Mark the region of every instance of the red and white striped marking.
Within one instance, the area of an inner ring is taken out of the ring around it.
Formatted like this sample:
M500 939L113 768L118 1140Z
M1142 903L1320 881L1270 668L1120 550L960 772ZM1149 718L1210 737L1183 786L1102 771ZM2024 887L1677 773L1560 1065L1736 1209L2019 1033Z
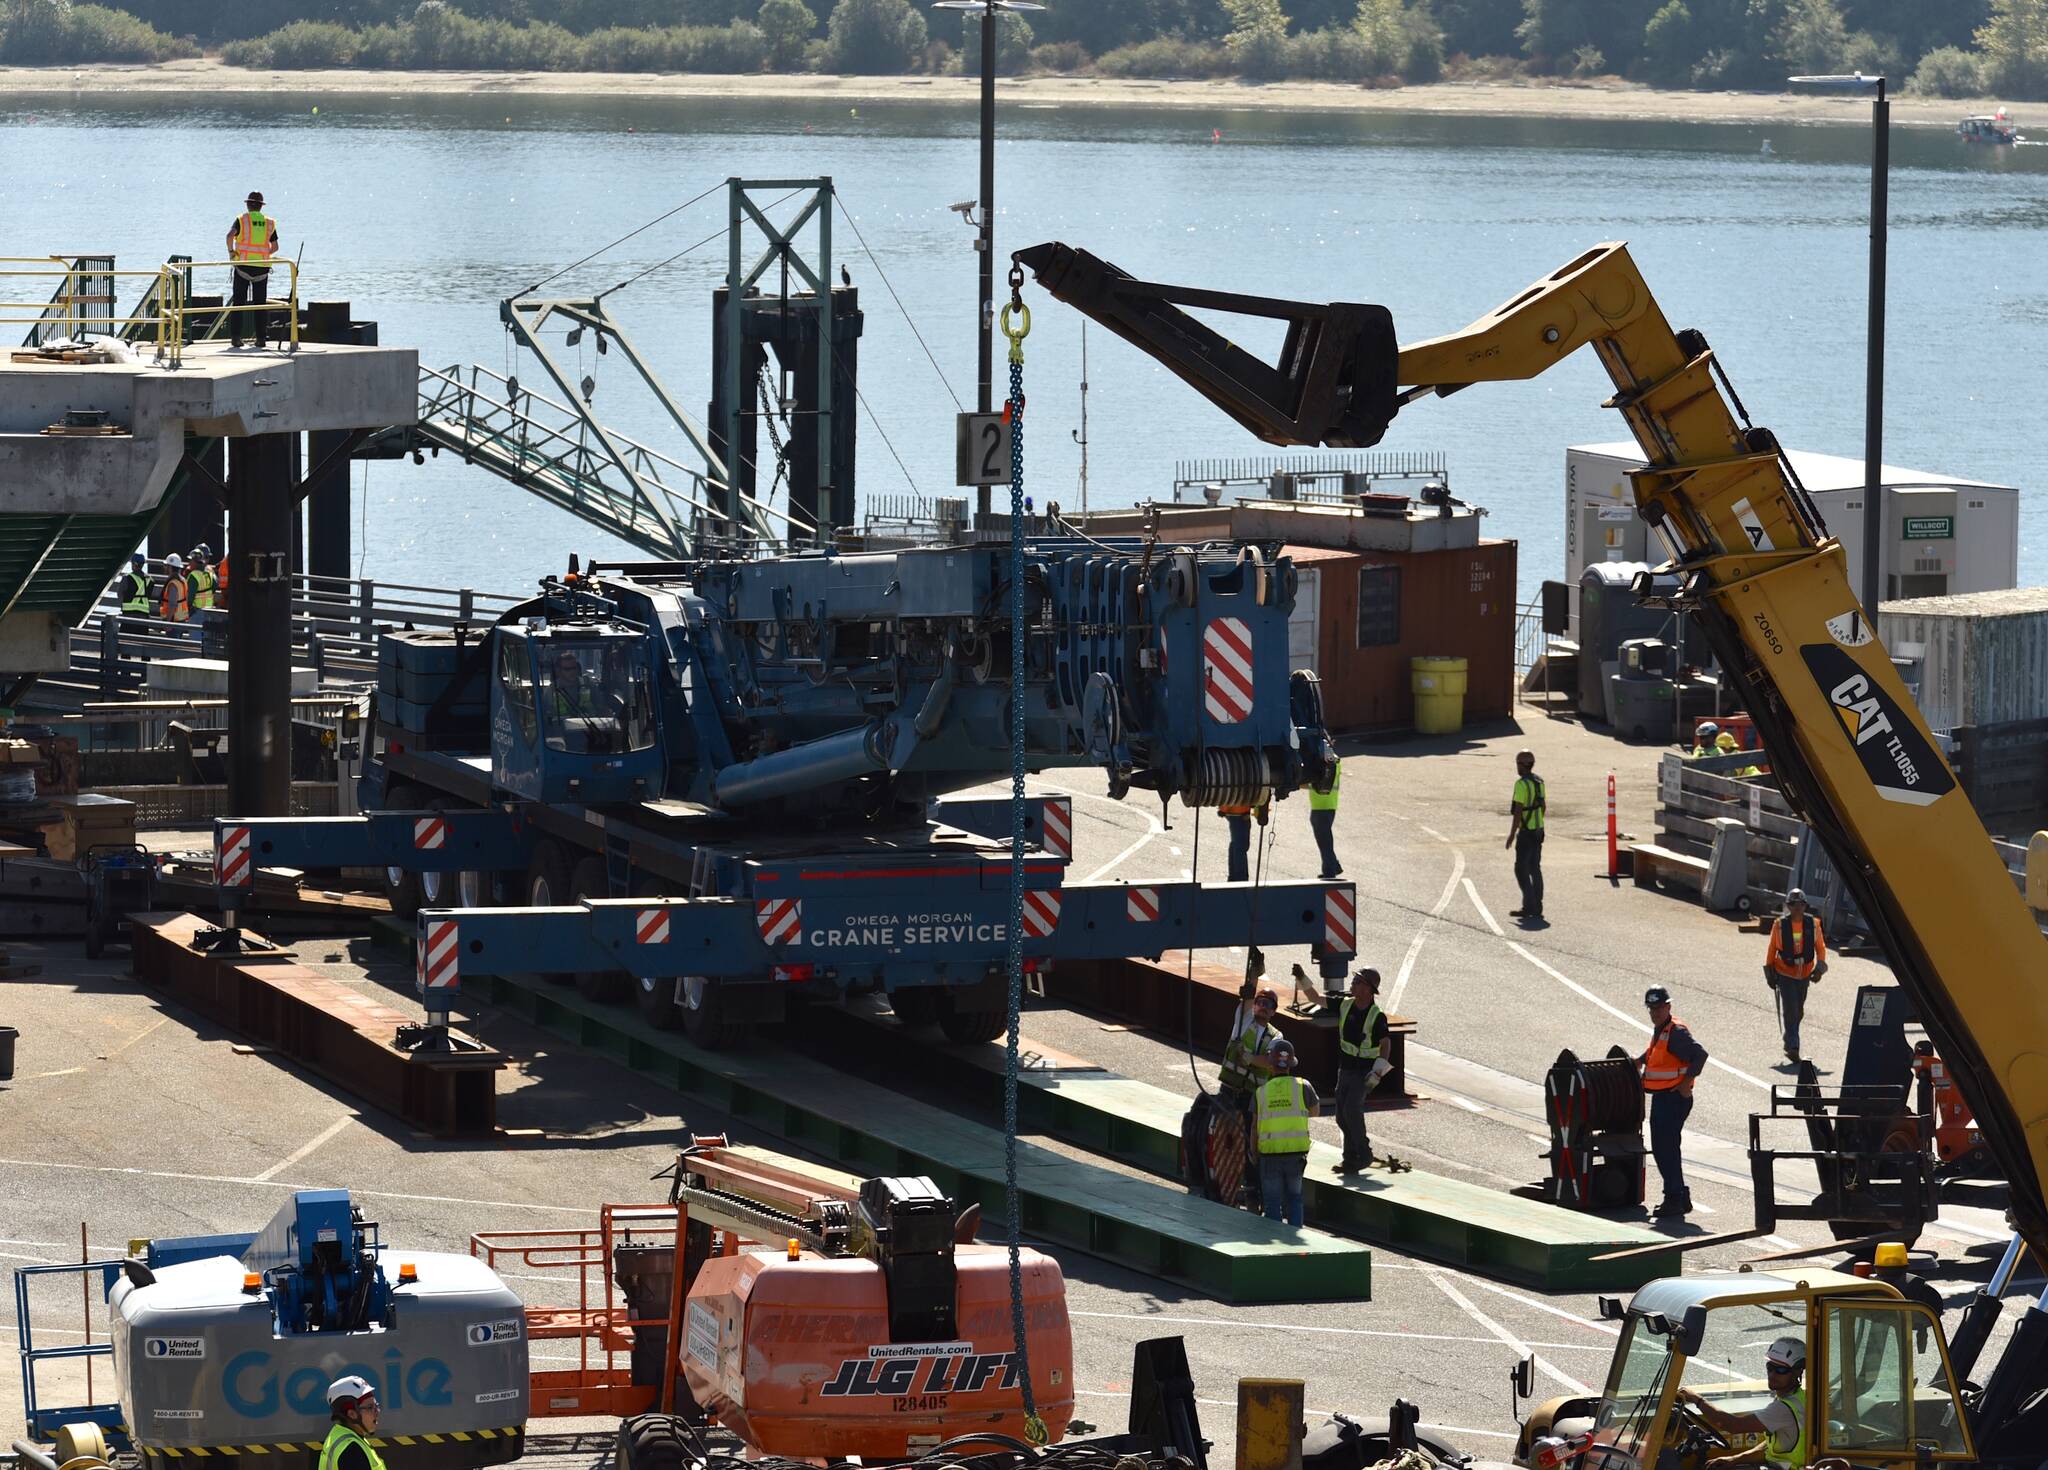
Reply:
M1146 923L1158 921L1160 908L1158 889L1151 887L1132 887L1127 890L1127 919L1135 923Z
M1057 927L1063 895L1059 889L1025 891L1023 895L1022 935L1026 938L1048 938Z
M757 925L763 941L771 945L797 942L801 929L801 900L796 899L757 900Z
M438 850L445 846L448 834L448 825L444 817L435 816L416 819L413 828L413 843L417 850Z
M1356 953L1355 889L1348 887L1326 889L1325 910L1324 946L1334 952L1348 954Z
M635 923L636 945L651 945L668 943L670 936L669 910L665 909L637 910Z
M251 860L251 829L246 826L230 826L218 829L216 859L216 883L222 887L240 887L250 885L253 875L253 866Z
M1070 859L1073 851L1071 805L1067 799L1046 800L1041 809L1043 834L1042 845L1048 853L1063 860Z
M457 986L458 920L430 920L425 925L425 931L418 943L418 977L421 990L447 989Z
M1252 640L1246 623L1237 617L1223 617L1212 620L1206 627L1203 644L1205 708L1210 717L1221 723L1238 723L1250 717L1254 699Z

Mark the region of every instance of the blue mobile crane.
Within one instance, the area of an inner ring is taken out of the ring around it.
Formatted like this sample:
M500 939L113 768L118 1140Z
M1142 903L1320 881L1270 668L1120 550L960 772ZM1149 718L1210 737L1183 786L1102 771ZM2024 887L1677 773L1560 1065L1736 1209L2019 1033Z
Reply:
M1325 977L1341 977L1355 949L1355 889L1346 882L1070 882L1071 797L1033 798L1022 911L1010 912L1009 802L954 795L1010 772L1010 700L1022 699L1028 769L1099 768L1114 798L1138 790L1191 808L1263 801L1327 779L1334 758L1314 674L1289 669L1286 633L1297 573L1275 547L1179 546L1056 535L1031 539L1024 554L1025 668L1009 666L1010 549L975 545L575 567L487 628L386 634L359 818L223 820L216 825L216 874L230 913L258 868L382 867L395 910L419 914L419 984L430 1014L421 1044L446 1044L445 1016L462 974L538 973L575 983L594 1000L636 1000L649 1023L716 1047L783 1015L793 993L822 998L881 989L905 1023L935 1022L954 1040L990 1039L1005 1028L1008 926L1020 928L1025 968L1232 944L1309 944Z

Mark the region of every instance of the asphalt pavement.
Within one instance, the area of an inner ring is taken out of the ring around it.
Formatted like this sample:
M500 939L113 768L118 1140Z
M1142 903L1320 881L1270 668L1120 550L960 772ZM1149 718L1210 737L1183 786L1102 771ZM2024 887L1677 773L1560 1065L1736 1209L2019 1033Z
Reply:
M1714 1060L1700 1084L1685 1153L1699 1212L1672 1235L1733 1231L1750 1220L1746 1132L1771 1083L1789 1081L1761 968L1765 938L1689 902L1605 877L1606 774L1615 772L1623 832L1651 837L1658 753L1531 713L1512 726L1447 738L1349 744L1337 842L1360 897L1360 956L1385 976L1384 1003L1420 1027L1408 1055L1415 1106L1372 1115L1374 1143L1429 1169L1503 1189L1542 1175L1541 1077L1562 1048L1588 1056L1647 1044L1643 989L1661 983ZM595 1222L598 1202L653 1200L686 1127L796 1153L783 1143L489 1008L468 1012L463 1025L518 1060L501 1082L500 1123L545 1130L544 1140L520 1144L432 1140L137 986L120 952L93 963L71 943L6 946L45 973L0 988L0 1020L22 1030L15 1081L0 1087L0 1263L78 1260L82 1221L94 1256L118 1254L131 1237L259 1229L295 1187L348 1187L397 1246L462 1251L475 1230L565 1228ZM1102 1427L1123 1424L1135 1341L1168 1332L1184 1336L1218 1464L1233 1455L1235 1381L1242 1376L1301 1377L1311 1410L1380 1414L1398 1397L1420 1404L1423 1421L1463 1448L1503 1457L1513 1441L1508 1371L1525 1352L1539 1355L1539 1394L1599 1384L1613 1337L1591 1298L1514 1289L1389 1249L1375 1250L1372 1302L1238 1310L1071 1251L1060 1251L1074 1316L1078 1413ZM1105 796L1094 773L1075 770L1033 784L1077 794L1074 880L1224 878L1224 827L1213 815ZM1025 1015L1026 1036L1190 1097L1216 1073L1183 1044L1040 1003ZM1548 782L1547 926L1522 928L1506 835L1514 750L1527 745ZM1981 1211L1950 1211L1924 1238L1937 1284L1957 1302L1987 1274L2004 1239L2001 1221ZM300 960L412 1014L410 956L354 940L314 939L293 946ZM1855 986L1889 979L1877 960L1839 957L1807 1008L1806 1052L1831 1071L1843 1051ZM1303 798L1276 804L1264 876L1315 877L1318 865ZM1792 1224L1769 1242L1706 1248L1693 1265L1729 1265L1762 1250L1823 1243L1825 1227ZM75 1278L66 1297L37 1298L44 1342L83 1340ZM0 1423L17 1432L23 1412L18 1378L0 1374ZM530 1303L563 1299L561 1285L516 1271L510 1282ZM85 1396L82 1371L54 1372L54 1396ZM1278 979L1309 956L1276 948L1266 958Z

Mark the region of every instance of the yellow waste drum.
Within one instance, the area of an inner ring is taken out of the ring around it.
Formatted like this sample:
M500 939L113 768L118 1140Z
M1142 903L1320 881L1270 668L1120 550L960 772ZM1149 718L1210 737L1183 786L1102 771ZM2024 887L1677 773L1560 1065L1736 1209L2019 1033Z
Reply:
M1411 659L1411 687L1414 705L1414 729L1422 734L1452 734L1462 729L1464 697L1467 689L1468 661L1462 657L1417 656Z

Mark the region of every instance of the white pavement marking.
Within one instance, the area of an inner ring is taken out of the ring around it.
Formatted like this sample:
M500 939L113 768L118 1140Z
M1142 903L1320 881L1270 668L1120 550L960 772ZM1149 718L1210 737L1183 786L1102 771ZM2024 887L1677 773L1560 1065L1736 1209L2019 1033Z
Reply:
M1585 1318L1562 1308L1476 1277L1460 1277L1465 1284L1491 1292L1506 1299L1611 1337L1618 1336L1618 1328L1604 1322ZM1396 1266L1376 1261L1373 1269L1426 1269L1420 1267Z
M1146 818L1150 829L1111 859L1084 878L1082 882L1092 882L1111 872L1155 838L1164 835L1165 829L1147 813Z
M1779 1235L1772 1234L1761 1237L1762 1241L1781 1250L1790 1250L1798 1248L1795 1242L1789 1240Z
M1211 1327L1252 1331L1265 1330L1300 1333L1484 1344L1494 1342L1495 1338L1381 1329L1366 1329L1323 1325L1162 1315L1148 1312L1069 1311L1069 1316ZM1563 1350L1607 1350L1603 1344L1541 1342L1530 1346Z
M1418 1422L1418 1428L1434 1434L1469 1435L1500 1439L1518 1439L1518 1435L1496 1430L1487 1430L1430 1422ZM1074 1389L1077 1397L1098 1397L1128 1400L1132 1395L1127 1391ZM1195 1403L1216 1407L1237 1408L1236 1401L1197 1397ZM1354 1411L1309 1408L1306 1413L1330 1417Z
M257 1185L294 1191L325 1186L234 1176L218 1176L117 1166L102 1166L48 1161L0 1158L0 1167L36 1168L246 1186ZM595 1217L601 1212L593 1208L558 1206L525 1202L448 1197L365 1189L351 1186L350 1194L368 1198L382 1198L425 1203L446 1203L494 1208L517 1209Z
M1470 900L1484 922L1494 935L1505 938L1504 932L1480 897L1470 877L1463 879L1463 886Z
M1441 842L1446 842L1449 840L1445 836L1430 826L1418 824L1421 831L1433 838Z
M1453 849L1453 866L1451 875L1440 897L1416 933L1404 958L1384 1008L1390 1014L1398 1010L1431 922L1440 919L1456 892L1464 873L1466 863L1462 850Z
M12 1259L41 1264L58 1264L53 1259L40 1256L21 1253L0 1251L0 1259Z
M1181 847L1173 845L1169 845L1170 854L1175 857L1179 857L1184 855Z
M1425 1270L1426 1274L1435 1285L1479 1325L1521 1357L1533 1356L1538 1369L1569 1390L1582 1394L1590 1392L1589 1386L1557 1368L1481 1310L1437 1270Z
M1543 960L1518 942L1509 941L1507 945L1526 960L1577 994L1624 1023L1645 1034L1650 1034L1652 1029L1646 1021L1624 1012L1596 995ZM1765 1091L1770 1090L1770 1084L1710 1056L1709 1065Z
M262 1173L254 1176L255 1182L267 1182L304 1159L340 1133L355 1120L355 1114L345 1114L300 1148Z

